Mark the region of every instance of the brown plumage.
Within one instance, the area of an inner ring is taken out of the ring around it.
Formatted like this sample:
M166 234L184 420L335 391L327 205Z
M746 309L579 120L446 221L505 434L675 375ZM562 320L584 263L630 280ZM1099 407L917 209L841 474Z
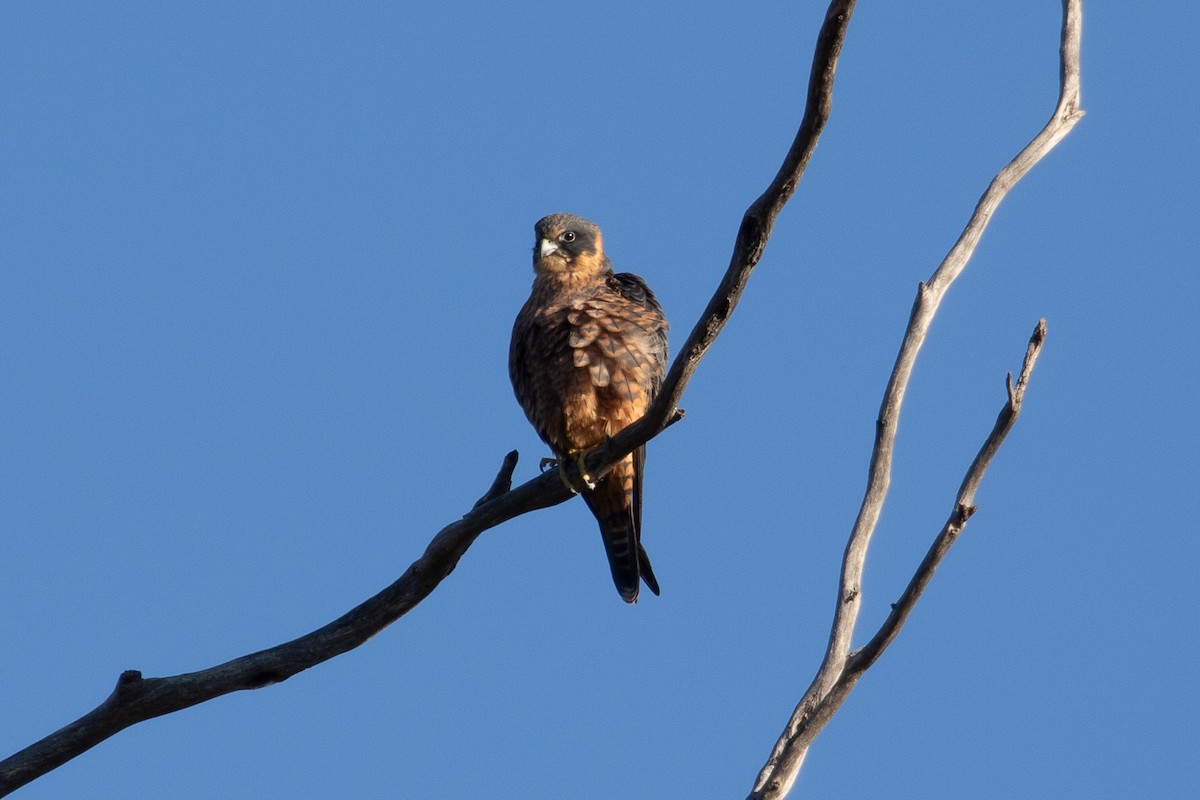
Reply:
M596 446L644 415L661 384L667 358L666 321L657 299L640 277L626 273L615 274L603 250L602 234L593 223L571 214L552 214L535 225L534 280L531 295L516 318L510 348L509 369L516 396L530 422L561 462ZM584 499L598 521L615 585L625 602L635 603L642 579L656 596L660 590L640 541L644 445L617 464L594 488L583 488Z

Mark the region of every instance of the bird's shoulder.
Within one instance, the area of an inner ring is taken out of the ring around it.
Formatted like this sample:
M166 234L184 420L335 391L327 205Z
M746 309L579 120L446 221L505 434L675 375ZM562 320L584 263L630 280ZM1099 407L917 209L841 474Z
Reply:
M638 306L661 313L661 306L657 298L644 279L636 274L628 273L616 273L608 275L605 287L614 292L624 300Z

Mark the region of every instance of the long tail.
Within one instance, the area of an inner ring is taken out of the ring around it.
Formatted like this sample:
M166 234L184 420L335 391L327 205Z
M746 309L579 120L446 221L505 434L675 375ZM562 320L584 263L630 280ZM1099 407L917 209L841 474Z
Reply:
M641 504L641 474L644 461L644 450L640 449L621 462L592 490L584 493L584 498L599 524L614 583L622 598L628 603L636 603L642 579L655 595L659 595L659 587L646 553L640 542Z

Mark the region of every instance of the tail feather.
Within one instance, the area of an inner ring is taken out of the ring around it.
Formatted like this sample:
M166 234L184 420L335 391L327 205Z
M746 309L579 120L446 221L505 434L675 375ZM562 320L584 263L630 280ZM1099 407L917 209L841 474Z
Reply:
M615 586L626 603L636 603L642 579L655 595L659 595L659 587L644 549L640 543L640 490L640 472L637 468L638 460L631 456L619 464L592 490L584 493L584 499L598 521Z
M660 596L660 589L656 578L654 574L647 554L644 548L639 541L638 548L638 558L641 579L655 596Z

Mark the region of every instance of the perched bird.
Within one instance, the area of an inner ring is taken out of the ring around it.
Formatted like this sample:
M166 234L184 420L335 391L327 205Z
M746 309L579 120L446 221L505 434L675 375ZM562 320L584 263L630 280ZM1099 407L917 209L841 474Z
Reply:
M660 590L640 538L645 447L640 447L616 465L605 477L594 483L583 469L582 455L643 416L662 383L667 356L667 323L659 303L642 278L629 273L614 273L597 226L581 217L562 213L549 215L535 224L534 279L531 294L515 320L510 347L509 368L516 398L539 435L553 450L568 486L581 492L599 525L615 585L625 602L636 603L642 580L656 596ZM568 459L577 460L585 486L571 486L565 468Z

